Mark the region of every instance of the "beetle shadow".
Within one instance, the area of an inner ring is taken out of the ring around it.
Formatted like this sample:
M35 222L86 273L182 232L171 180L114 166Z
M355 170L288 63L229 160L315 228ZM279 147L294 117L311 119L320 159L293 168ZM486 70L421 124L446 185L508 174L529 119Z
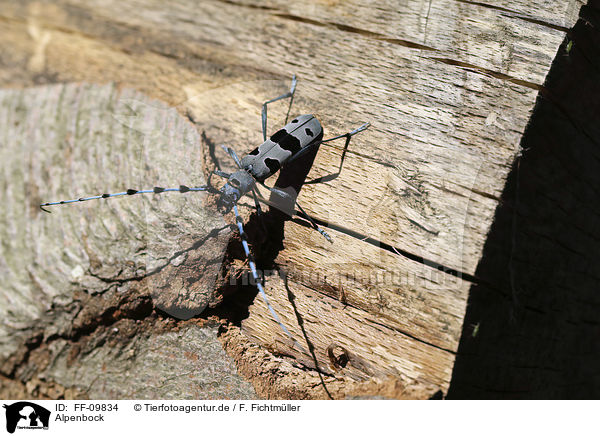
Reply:
M308 348L311 359L320 379L320 383L329 399L333 399L325 384L322 374L331 375L321 369L312 344L309 339L302 318L294 302L294 296L290 288L285 271L281 271L275 261L283 248L285 223L290 220L296 224L315 229L316 224L323 225L327 223L304 214L302 210L296 212L296 199L304 185L329 182L338 177L341 173L351 135L347 134L339 136L346 139L346 143L342 151L339 166L335 172L306 181L320 147L320 143L311 148L280 169L274 188L289 194L289 198L271 191L268 201L261 196L262 204L268 203L269 209L261 213L255 212L251 214L244 227L259 276L265 271L278 271L283 278L289 302ZM225 272L229 277L229 284L225 284L222 290L223 297L222 304L216 309L211 309L208 314L216 314L230 320L239 326L249 315L249 308L253 303L258 294L258 290L252 282L250 273L246 272L247 281L243 279L241 285L239 278L233 270L229 268L229 273ZM223 265L231 265L234 260L246 260L246 255L242 247L241 239L239 235L232 238L226 250L227 258ZM203 133L202 137L207 146L213 162L217 169L221 169L215 151L215 144ZM249 194L244 201L237 202L239 206L252 207L252 198ZM313 140L318 143L323 137L322 133Z
M286 221L292 221L297 224L309 227L314 227L308 220L294 216L295 206L295 200L304 185L320 146L315 146L311 150L296 159L293 163L281 168L274 187L291 194L291 198L285 198L276 193L272 192L269 198L269 209L261 214L253 213L244 227L252 245L258 271L278 270L279 266L275 262L279 254L284 248L283 242L285 238L284 230ZM294 302L294 295L290 288L285 271L279 271L283 277L288 299L308 348L315 369L319 375L321 384L329 398L333 398L327 388L321 373L320 366L314 350L314 346L311 342L304 327L303 319ZM251 297L250 305L259 292L254 285L247 292Z
M295 205L295 201L306 181L309 172L312 167L320 146L314 146L313 149L296 159L292 164L282 167L275 183L274 187L290 194L291 198L285 198L276 193L272 192L269 198L270 205L269 210L260 217L256 214L252 215L254 219L262 220L267 230L266 241L271 244L270 248L265 254L267 259L274 260L278 254L283 248L284 230L285 222L290 220L298 223L302 225L311 226L307 220L294 218Z
M291 221L308 227L312 227L309 221L294 216L295 206L295 200L304 185L320 146L315 146L314 149L301 156L291 164L281 168L274 187L291 194L290 198L285 198L276 193L272 192L268 200L269 208L261 214L253 213L244 227L251 240L253 251L258 269L263 271L278 269L275 261L279 254L284 249L285 229L285 222ZM255 293L259 292L255 288Z

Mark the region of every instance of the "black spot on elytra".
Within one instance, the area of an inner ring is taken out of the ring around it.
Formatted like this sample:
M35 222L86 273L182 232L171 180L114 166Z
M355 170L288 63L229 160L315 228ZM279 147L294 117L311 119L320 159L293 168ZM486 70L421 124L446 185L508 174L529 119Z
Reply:
M280 167L280 163L278 160L270 158L266 158L265 160L265 164L269 169L271 174L272 174L278 171Z
M249 155L258 155L259 153L259 149L258 147L256 148L249 153Z
M289 151L293 154L297 153L301 148L300 142L299 139L292 135L288 135L278 142L278 145L283 149Z
M284 138L288 135L284 128L278 131L270 137L270 140L276 143L278 143Z
M298 123L298 119L295 119L290 122L292 123Z
M305 131L307 135L313 137L314 135L312 131L308 128L306 128Z

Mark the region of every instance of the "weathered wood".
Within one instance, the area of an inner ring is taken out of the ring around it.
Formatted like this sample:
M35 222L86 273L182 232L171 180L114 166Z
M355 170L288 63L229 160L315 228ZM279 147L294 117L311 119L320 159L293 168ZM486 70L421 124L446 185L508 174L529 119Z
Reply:
M65 81L114 82L163 101L189 116L206 138L204 145L225 167L227 159L208 144L227 143L243 154L260 142L260 103L286 90L292 72L300 77L293 113L316 113L329 136L344 132L368 120L373 127L353 139L341 175L329 183L304 186L299 199L312 216L331 224L332 246L298 223L285 222L283 248L274 255L257 240L255 248L265 266L277 265L288 274L289 291L295 296L296 314L283 282L272 278L265 283L274 305L298 338L315 346L315 356L308 356L292 348L258 299L241 325L250 340L310 367L321 367L338 398L348 394L338 380L350 383L397 378L405 385L420 384L423 395L447 391L462 329L467 299L499 199L540 88L568 28L574 23L581 1L537 1L534 7L524 2L508 0L492 5L464 0L387 2L374 7L371 2L306 2L294 5L278 1L260 2L208 1L199 5L184 1L166 6L160 2L84 2L64 0L50 4L36 2L2 3L0 42L13 48L1 54L0 81L6 87ZM135 177L125 166L100 168L105 182L172 181L176 184L203 180L202 173L214 165L209 153L196 160L189 147L179 154L154 151L146 156L152 170ZM183 218L192 210L201 215L206 208L183 207L160 199L165 221L177 215L170 239L162 240L163 231L153 233L173 253L182 247L180 223L198 223L198 217ZM297 373L281 370L277 386L259 389L261 395L317 397L325 393L284 387ZM321 147L308 178L332 173L339 163L339 147ZM228 350L243 373L256 382L262 375L239 360L244 345L227 339ZM341 347L352 357L345 368L333 368L326 352L333 346ZM144 219L133 206L123 206L121 220L144 228ZM269 109L271 130L283 123L284 103ZM44 180L53 189L73 189L73 183L49 174ZM111 259L113 279L125 259L120 248ZM106 233L115 241L134 230L127 225ZM80 183L82 194L95 192L87 174ZM111 254L108 241L90 250L93 254ZM61 264L57 253L43 267L49 271ZM40 289L59 289L64 285L41 282ZM36 201L48 199L39 181ZM124 150L115 149L114 160L123 162ZM76 216L86 216L98 206L88 206ZM56 241L58 235L44 232L43 238ZM402 396L401 390L387 389L388 394ZM86 153L72 144L73 153ZM189 276L193 264L184 262Z
M453 398L597 399L600 394L600 380L597 369L600 365L600 324L598 314L599 261L597 256L600 232L598 214L600 171L599 147L600 129L599 117L600 1L594 0L581 9L581 17L562 46L546 80L544 94L538 99L535 112L522 141L523 151L509 177L476 274L487 283L474 286L471 293L449 396Z
M237 381L232 361L222 352L215 329L181 325L182 333L151 337L134 322L147 316L153 307L179 319L188 319L219 303L222 297L216 292L225 249L231 232L221 216L202 206L203 194L170 198L135 197L52 209L54 214L46 215L38 206L43 196L63 198L86 192L122 191L124 187L145 184L149 178L159 185L179 186L172 176L184 171L194 183L203 184L201 140L193 126L172 109L136 93L111 86L69 84L0 92L0 118L5 121L0 152L4 179L0 276L2 293L0 350L4 374L11 374L31 387L30 395L38 391L37 380L60 386L64 395L110 398L129 397L248 398L254 394L247 382ZM24 345L15 335L37 333L44 328L32 355L20 366L13 356L19 356ZM189 153L196 153L199 159L185 159ZM144 325L152 326L151 317Z

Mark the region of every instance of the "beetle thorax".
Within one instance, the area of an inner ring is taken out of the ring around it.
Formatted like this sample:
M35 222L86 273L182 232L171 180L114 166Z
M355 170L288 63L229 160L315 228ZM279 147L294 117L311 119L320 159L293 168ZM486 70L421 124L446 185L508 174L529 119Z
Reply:
M218 203L218 207L227 213L231 208L240 198L254 187L255 179L245 170L240 170L232 174L231 174L226 183L221 190L221 196Z

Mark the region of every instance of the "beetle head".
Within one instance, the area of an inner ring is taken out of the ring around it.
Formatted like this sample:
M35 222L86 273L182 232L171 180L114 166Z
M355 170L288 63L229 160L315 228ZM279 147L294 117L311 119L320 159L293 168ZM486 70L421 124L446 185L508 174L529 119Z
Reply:
M220 189L220 198L218 199L217 206L221 213L226 213L230 211L235 203L246 193L252 189L254 185L254 178L245 170L240 170L230 175L225 185Z

